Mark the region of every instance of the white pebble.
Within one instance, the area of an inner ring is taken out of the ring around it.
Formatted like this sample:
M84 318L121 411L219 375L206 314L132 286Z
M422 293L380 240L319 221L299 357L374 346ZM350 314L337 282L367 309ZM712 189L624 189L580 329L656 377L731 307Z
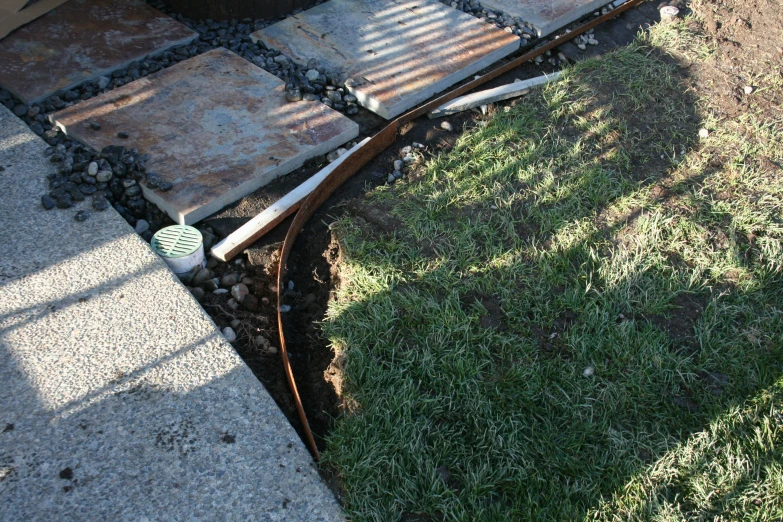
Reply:
M147 231L150 227L149 223L146 220L140 219L136 222L135 229L135 230L137 234L141 234Z
M594 367L590 366L587 366L583 371L583 376L587 378L591 377L594 375L595 371Z
M237 335L231 327L227 327L222 330L223 337L224 336L228 342L233 342L237 339Z
M450 132L453 131L453 127L451 123L447 121L442 121L440 125L440 126L442 129Z
M699 137L701 138L705 138L709 137L710 133L709 132L706 128L703 128L699 130Z
M230 291L228 289L222 288L218 288L212 292L213 294L218 295L226 294Z
M398 159L399 160L395 160L393 164L395 172L396 171L398 171L402 169L403 165L403 161Z
M745 86L744 89L745 94L752 94L754 91L754 87L753 87L749 85L747 86Z
M90 162L88 166L88 174L92 176L96 175L98 171L98 164L95 162Z

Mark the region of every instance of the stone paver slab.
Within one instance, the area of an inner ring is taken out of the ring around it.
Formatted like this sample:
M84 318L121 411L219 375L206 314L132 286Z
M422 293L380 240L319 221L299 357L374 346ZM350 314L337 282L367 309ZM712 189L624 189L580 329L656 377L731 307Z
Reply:
M520 40L513 35L433 0L331 0L252 34L252 38L281 51L290 58L303 64L313 57L330 70L337 71L345 78L350 78L348 89L362 105L386 118L392 118L518 49Z
M586 15L591 12L599 9L611 2L607 0L486 0L481 3L486 8L501 11L514 17L518 17L534 26L541 38Z
M84 223L72 219L77 211L91 208L89 199L68 210L43 210L39 197L48 191L46 176L57 171L43 154L47 145L4 107L0 108L0 221L0 330L0 521L82 520L87 521L189 521L236 520L334 522L344 519L334 497L320 479L306 448L267 392L187 290L113 209L95 213Z
M188 43L197 38L197 33L139 0L69 0L69 1L14 32L0 42L0 84L27 103L38 101L61 90L66 90L89 79L93 79L135 61L177 45Z
M109 145L121 143L150 155L146 171L157 173L162 181L173 182L174 188L166 192L143 187L145 197L182 224L192 224L299 167L308 159L324 154L357 136L360 128L353 121L319 102L286 102L285 84L278 78L225 49L215 49L54 114L53 119L66 133L97 150ZM130 137L124 141L117 138L118 132L126 132ZM96 131L91 128L90 122L98 122L102 128Z

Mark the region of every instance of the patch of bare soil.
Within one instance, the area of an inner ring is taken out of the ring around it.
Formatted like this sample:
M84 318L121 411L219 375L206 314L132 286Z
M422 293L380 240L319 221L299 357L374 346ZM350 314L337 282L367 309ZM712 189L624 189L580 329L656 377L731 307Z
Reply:
M701 64L694 64L689 74L701 88L709 91L713 96L713 104L719 108L726 117L734 117L755 109L766 114L779 114L783 103L778 94L755 83L758 77L779 69L783 60L783 8L778 0L707 0L704 7L700 12L704 19L703 26L693 28L704 32L716 49L714 59ZM746 85L754 90L749 93L744 92Z

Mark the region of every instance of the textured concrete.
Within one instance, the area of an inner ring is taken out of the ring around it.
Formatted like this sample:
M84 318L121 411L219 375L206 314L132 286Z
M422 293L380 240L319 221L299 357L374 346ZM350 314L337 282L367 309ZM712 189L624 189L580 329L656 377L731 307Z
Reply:
M304 64L314 57L329 69L353 80L347 88L362 105L386 118L392 118L477 72L519 48L519 39L511 34L478 20L474 17L446 6L435 0L331 0L325 3L251 34L252 38L281 51L291 59Z
M357 136L360 128L348 118L319 102L286 102L285 84L278 78L225 49L216 49L56 113L52 118L68 134L97 150L118 142L117 133L121 131L128 133L127 145L150 155L146 170L159 174L160 180L174 182L174 188L169 191L151 190L142 184L145 196L181 224L192 224L299 167L308 159L324 154ZM89 125L94 120L102 126L96 132Z
M303 444L261 385L193 299L151 251L113 210L97 213L85 223L72 219L77 209L43 211L39 196L46 191L44 175L53 167L41 154L46 145L4 108L0 109L0 235L0 364L0 520L339 520L343 517L332 495L321 481Z
M140 0L70 0L49 13L17 30L0 42L0 84L27 103L40 100L60 90L66 90L89 79L93 79L135 61L177 45L192 42L198 35L182 24L150 7Z
M482 6L488 9L498 10L515 17L518 17L534 26L540 36L546 36L572 22L610 3L610 0L482 0Z

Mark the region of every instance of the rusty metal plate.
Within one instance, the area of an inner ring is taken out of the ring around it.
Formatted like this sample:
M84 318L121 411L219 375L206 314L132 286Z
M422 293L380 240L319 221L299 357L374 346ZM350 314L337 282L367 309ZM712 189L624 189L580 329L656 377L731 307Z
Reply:
M516 36L442 4L436 0L331 0L252 34L252 38L281 51L290 58L305 65L313 57L327 68L351 79L347 89L358 98L360 104L386 118L392 118L477 72L519 48L520 40Z
M28 104L104 74L147 56L181 44L189 43L197 37L197 33L139 0L71 0L0 40L0 84Z
M603 6L609 4L611 0L486 0L481 3L486 8L501 11L514 17L518 17L534 26L540 36L545 36L584 16L592 11L598 10Z
M358 124L319 102L286 102L285 84L278 78L225 49L215 49L54 114L53 119L67 134L97 150L112 144L138 148L140 153L150 154L146 171L157 173L162 181L173 182L174 188L166 192L143 187L145 196L181 224L192 224L300 166L308 159L323 154L356 137L359 131ZM100 130L92 130L90 122L100 123ZM118 139L118 132L128 133L128 139Z

